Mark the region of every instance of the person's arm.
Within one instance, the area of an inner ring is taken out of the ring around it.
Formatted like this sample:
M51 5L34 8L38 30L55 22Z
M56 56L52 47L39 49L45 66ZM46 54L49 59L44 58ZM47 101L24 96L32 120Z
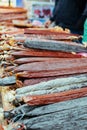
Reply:
M87 1L86 4L83 14L83 16L86 16L87 18Z
M84 10L82 14L82 15L77 23L77 28L80 29L78 30L83 29L84 23L87 17L87 2Z
M48 19L45 23L45 27L49 28L48 27L52 24L51 23L55 21L56 13L56 8L59 0L55 0L55 5L53 10L52 15L49 20Z
M56 12L56 8L59 0L55 0L55 5L53 10L52 15L50 18L50 19L52 22L55 21Z

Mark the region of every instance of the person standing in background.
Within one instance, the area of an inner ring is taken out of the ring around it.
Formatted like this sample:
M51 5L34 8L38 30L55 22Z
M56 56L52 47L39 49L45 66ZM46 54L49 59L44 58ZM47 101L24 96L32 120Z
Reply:
M84 22L87 17L87 0L55 0L55 5L52 16L50 19L51 20L46 21L45 26L45 27L49 27L54 21L55 25L57 25L63 28L67 28L71 30L72 33L76 33L81 34L83 33L83 30Z

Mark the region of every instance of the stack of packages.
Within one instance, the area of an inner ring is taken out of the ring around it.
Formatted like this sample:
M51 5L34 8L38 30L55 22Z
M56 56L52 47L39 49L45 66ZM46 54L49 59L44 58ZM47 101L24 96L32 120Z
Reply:
M3 35L10 34L8 35L24 34L24 29L21 29L14 27L14 21L17 21L17 19L19 23L22 19L22 21L27 21L28 17L27 16L27 10L22 8L14 7L8 7L0 6L0 35L5 34Z
M3 24L7 23L5 24L9 23L12 23L12 20L27 20L27 10L22 8L11 7L7 7L1 6L0 9L0 23L5 23Z
M67 41L62 41L48 40L46 39L44 40L40 38L33 39L27 38L21 42L17 41L9 36L1 37L0 55L1 61L0 65L1 65L3 71L1 75L0 84L2 87L8 86L8 92L6 93L4 98L6 98L10 105L16 106L14 108L9 110L5 105L2 113L2 117L7 121L8 125L5 130L59 130L65 130L80 129L85 130L87 127L87 121L86 123L87 115L86 113L87 101L87 58L79 54L84 53L86 57L87 48L80 44L75 42Z

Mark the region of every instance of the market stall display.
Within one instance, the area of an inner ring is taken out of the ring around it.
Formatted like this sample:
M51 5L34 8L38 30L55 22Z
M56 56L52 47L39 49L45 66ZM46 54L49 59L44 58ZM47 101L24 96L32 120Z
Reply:
M47 129L52 130L52 128L56 130L62 128L64 129L67 125L67 128L75 128L80 127L83 129L86 127L87 123L84 121L86 117L86 109L87 102L86 104L87 92L87 60L86 56L87 52L87 48L83 45L74 40L79 40L80 36L78 35L71 34L69 30L64 30L60 28L58 29L52 28L48 29L44 28L27 28L29 29L21 28L17 28L12 26L10 27L5 26L5 27L1 26L0 41L0 71L1 69L0 78L0 84L2 92L2 96L3 110L0 114L2 118L6 121L6 128L5 130L30 130L28 129L36 130L38 129L43 130ZM79 125L77 126L72 125L73 121ZM57 36L53 40L51 37L51 35ZM32 35L37 36L35 39ZM86 55L81 55L82 52ZM66 121L71 119L71 121L69 122ZM63 125L61 127L61 120ZM2 130L5 128L1 126ZM83 117L83 120L79 117ZM81 126L79 122L82 122ZM48 34L50 37L49 39Z

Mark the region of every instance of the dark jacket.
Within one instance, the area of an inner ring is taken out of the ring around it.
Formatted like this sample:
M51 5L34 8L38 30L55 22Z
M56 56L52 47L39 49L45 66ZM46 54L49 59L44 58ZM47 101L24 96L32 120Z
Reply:
M62 27L71 29L72 30L83 30L83 28L84 22L87 16L87 0L55 0L55 6L53 11L53 15L50 19L51 21L55 21L56 25L62 26Z

